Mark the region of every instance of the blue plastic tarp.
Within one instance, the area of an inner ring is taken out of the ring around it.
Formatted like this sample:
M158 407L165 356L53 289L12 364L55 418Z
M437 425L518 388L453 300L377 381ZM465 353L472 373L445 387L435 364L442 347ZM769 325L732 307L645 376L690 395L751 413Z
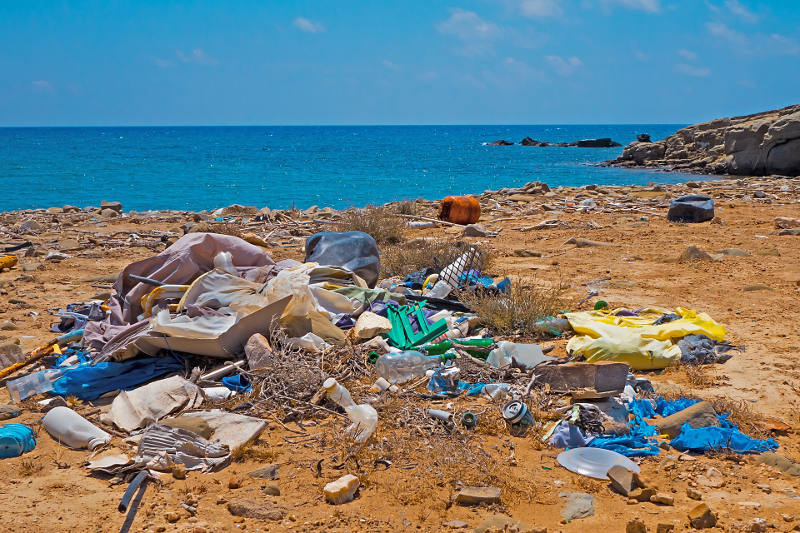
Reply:
M118 362L103 362L92 365L87 364L74 367L65 370L60 378L53 383L52 394L65 397L74 396L81 400L88 401L95 400L105 393L117 390L129 390L163 375L169 373L184 370L184 362L176 357L167 357L148 357Z
M728 450L738 453L761 453L776 450L779 445L775 439L756 440L742 433L728 422L728 427L713 427L693 428L687 423L682 426L680 434L670 442L671 446L681 451L703 452L713 450Z

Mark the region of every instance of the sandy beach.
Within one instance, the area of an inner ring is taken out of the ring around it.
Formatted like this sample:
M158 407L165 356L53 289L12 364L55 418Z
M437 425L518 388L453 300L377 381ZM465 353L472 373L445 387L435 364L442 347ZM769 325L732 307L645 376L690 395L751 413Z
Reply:
M718 519L716 531L748 530L754 518L764 519L765 528L786 532L800 526L800 479L758 462L758 457L723 453L694 456L672 450L640 461L643 479L675 500L671 506L631 501L610 490L607 483L572 474L555 462L559 450L543 445L537 436L512 437L501 422L497 406L485 399L458 397L451 408L481 413L478 429L447 435L425 429L380 426L371 441L343 464L342 418L322 415L301 425L264 415L270 426L227 469L211 474L190 473L184 481L167 476L146 492L132 531L442 531L452 527L476 527L494 514L514 518L535 531L577 531L593 527L618 532L637 517L653 532L660 523L684 530L698 491ZM706 312L728 329L727 341L747 348L726 362L689 371L684 366L636 374L650 379L659 394L724 400L769 422L765 427L789 426L790 430L770 433L781 444L778 453L799 462L800 344L795 325L800 321L800 235L779 235L777 217L800 218L800 179L775 176L763 178L730 178L644 187L559 187L545 193L505 190L481 194L481 225L497 237L461 237L461 227L407 228L401 246L415 246L415 239L464 240L491 252L490 277L510 276L515 283L564 284L564 301L571 311L590 309L598 298L613 308L682 307ZM18 337L26 352L51 338L52 312L73 302L105 297L123 266L158 253L183 233L180 226L193 222L255 236L272 259L302 259L305 236L334 227L341 213L330 209L270 213L266 221L255 221L253 209L216 224L206 213L155 212L102 216L98 210L66 213L61 208L0 214L0 241L30 240L43 255L54 250L67 256L58 262L22 255L17 267L0 272L0 322L13 324L0 333L2 343ZM0 461L0 507L5 531L119 531L125 516L115 510L126 485L111 486L82 467L90 453L65 448L39 429L37 448L26 455ZM688 193L710 195L716 201L716 219L700 224L675 224L665 219L669 199ZM358 474L363 485L355 502L336 508L322 501L322 486L349 471ZM501 487L501 503L479 508L454 505L450 500L462 484ZM283 520L269 521L232 515L227 505L234 499L265 500L286 510ZM569 491L594 497L592 516L567 523L559 514ZM37 427L42 414L34 402L25 402L23 413L12 421ZM446 402L415 398L391 400L407 403L407 409L441 408ZM677 259L691 245L711 254L710 259L682 262ZM278 465L277 479L260 479L247 474L270 463ZM375 376L366 376L348 384L354 396L363 396ZM435 217L436 202L418 201L414 208L418 216ZM566 338L542 341L555 347L551 355L565 357ZM110 445L122 451L133 449L116 435ZM722 473L721 483L708 483L709 468ZM594 241L585 247L568 244L573 237ZM591 287L599 293L579 307ZM87 404L75 406L81 413L97 410ZM30 231L19 231L19 223L31 220ZM1 389L0 404L10 401L5 388Z

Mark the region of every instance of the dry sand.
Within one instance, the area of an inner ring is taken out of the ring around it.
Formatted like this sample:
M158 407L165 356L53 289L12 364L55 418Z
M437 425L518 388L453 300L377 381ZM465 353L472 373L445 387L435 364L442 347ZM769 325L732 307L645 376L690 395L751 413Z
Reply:
M499 422L498 407L483 400L457 399L454 408L482 412L479 430L468 438L428 438L423 431L378 431L359 456L340 470L342 422L334 417L317 421L303 429L290 422L287 430L275 421L239 462L216 474L190 473L185 481L164 476L162 485L150 485L130 531L443 531L447 522L461 520L472 529L492 514L504 514L546 531L624 530L629 519L640 518L652 532L658 524L675 524L675 531L687 528L687 512L699 502L687 497L687 488L695 487L718 517L717 531L750 530L752 518L762 518L775 529L787 532L800 523L800 477L791 477L748 456L681 457L674 449L640 461L644 479L675 499L673 506L629 502L602 482L571 474L556 463L557 450L541 447L533 436L512 437ZM800 440L795 432L800 425L800 333L800 236L778 236L775 217L800 217L800 180L701 181L701 189L716 197L718 220L725 223L673 224L664 219L666 200L680 193L699 191L682 185L651 188L607 187L604 192L562 188L544 195L484 194L482 224L501 232L498 238L470 238L493 249L492 275L568 283L566 298L571 310L587 293L586 283L603 278L598 297L613 307L681 306L704 311L727 326L729 340L748 349L723 365L710 366L698 376L681 369L645 374L662 391L744 401L754 412L786 422L793 430L777 437L781 454L800 462ZM0 529L12 532L119 531L125 518L116 508L125 487L90 475L82 466L89 453L60 446L41 429L35 450L21 457L0 461ZM51 338L49 311L103 292L91 284L108 282L128 263L163 250L126 244L122 233L120 246L93 245L58 264L23 256L21 264L41 266L28 272L18 268L0 273L0 321L11 320L21 329L1 332L2 337L21 337L26 351ZM45 244L73 236L84 242L93 233L170 231L191 218L189 214L163 214L62 224L29 239ZM501 505L470 508L449 503L460 483L500 486L504 491ZM363 485L355 501L335 507L322 502L322 486L349 471L359 476ZM226 504L239 497L286 509L286 519L274 522L232 516ZM563 492L588 493L594 497L594 516L562 523ZM709 252L738 247L751 254L690 263L674 262L689 244ZM301 258L302 231L289 246L271 246L266 250L276 259ZM268 463L280 464L278 480L254 479L246 474ZM725 475L722 487L705 487L697 478L712 466ZM459 228L414 229L413 236L450 237ZM577 194L597 199L598 209L581 212L573 208ZM547 218L559 218L565 228L521 231ZM578 248L563 243L573 236L611 244ZM41 413L28 409L14 421L37 427ZM605 206L610 199L629 198L637 212ZM195 517L180 507L187 495L198 503ZM27 218L27 214L0 214L4 226ZM517 257L513 252L524 249L542 253L542 257ZM280 496L265 496L266 485L278 485ZM422 203L421 215L435 216L431 203ZM565 340L555 340L555 354L563 356ZM442 406L442 402L419 401L416 406ZM390 460L391 467L373 461L380 456ZM67 215L35 215L60 221ZM767 193L767 198L754 198L756 189ZM353 389L354 397L364 397L365 390ZM3 387L0 402L9 401ZM111 444L125 448L118 437ZM597 228L584 229L591 220ZM322 441L311 437L328 434Z

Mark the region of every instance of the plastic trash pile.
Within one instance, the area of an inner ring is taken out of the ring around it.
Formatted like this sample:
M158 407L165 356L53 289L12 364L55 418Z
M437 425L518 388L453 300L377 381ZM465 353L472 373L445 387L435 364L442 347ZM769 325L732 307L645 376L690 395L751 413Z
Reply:
M487 415L503 418L511 435L523 435L533 426L544 425L544 442L558 448L595 450L558 460L575 472L603 475L614 463L632 468L626 457L658 455L664 447L699 453L723 449L739 453L757 453L777 449L777 441L752 439L707 403L683 398L671 402L656 395L648 379L634 376L631 371L662 369L670 365L725 362L736 347L724 342L725 328L706 314L682 308L573 312L541 322L543 335L575 334L567 343L568 359L552 358L541 345L496 339L481 326L476 314L457 298L460 291L481 291L501 296L511 288L508 278L497 281L482 272L483 252L476 246L457 249L450 258L432 258L430 267L399 278L379 280L380 254L375 240L366 233L323 233L307 238L305 262L272 260L261 248L233 236L190 232L159 254L128 265L119 276L107 301L78 302L56 313L55 338L25 357L4 360L8 389L15 403L43 395L43 428L65 446L95 450L108 444L119 433L139 439L138 452L98 458L88 464L92 471L121 476L140 471L183 474L188 470L206 472L226 467L234 451L257 438L266 426L264 418L279 408L267 394L269 379L280 379L282 368L292 368L282 391L287 416L299 416L304 408L343 413L350 423L342 432L356 443L367 443L381 426L380 397L399 394L414 401L441 402L420 412L437 424L471 432ZM0 458L30 452L37 442L26 426L11 423L0 427ZM454 411L444 400L481 396L496 405L493 414ZM68 396L87 403L105 399L106 408L92 420L63 405ZM334 354L356 371L336 374L316 365L320 354ZM534 417L533 398L550 398L548 415ZM603 472L580 463L582 457L602 462ZM224 402L241 398L235 413Z

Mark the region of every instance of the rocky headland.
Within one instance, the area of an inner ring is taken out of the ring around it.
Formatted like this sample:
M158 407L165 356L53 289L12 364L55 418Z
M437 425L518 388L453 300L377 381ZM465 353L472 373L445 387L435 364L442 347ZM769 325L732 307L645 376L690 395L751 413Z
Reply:
M608 166L633 167L651 167L677 171L681 170L702 173L758 176L777 175L800 176L800 104L779 109L743 116L717 119L689 126L662 140L651 142L638 140L625 147L621 156L615 160L602 163Z

